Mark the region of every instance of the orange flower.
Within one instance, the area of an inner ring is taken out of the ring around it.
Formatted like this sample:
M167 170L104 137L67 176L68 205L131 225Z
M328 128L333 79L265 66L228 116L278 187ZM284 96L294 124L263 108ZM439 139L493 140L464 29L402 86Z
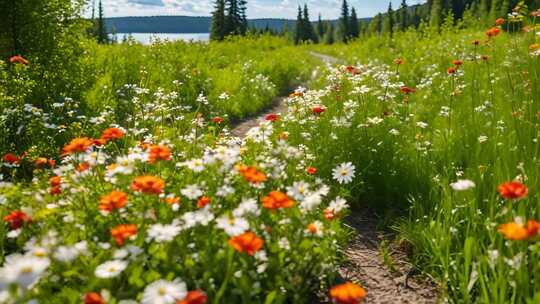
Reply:
M62 182L62 178L59 176L54 176L49 179L49 183L51 187L55 187L60 186Z
M505 238L512 240L527 240L533 238L537 236L540 230L540 222L532 220L528 220L527 226L514 222L512 222L500 225L498 231L503 234Z
M397 58L399 59L395 59L394 62L396 65L402 65L404 62L405 61L401 58Z
M495 23L498 27L499 26L505 23L505 19L501 18L497 18L499 19L496 19Z
M497 189L499 193L503 198L508 199L516 200L521 199L527 196L528 194L528 189L525 185L518 181L515 181L511 182L507 182L500 185Z
M336 215L333 211L333 210L327 208L323 211L324 215L324 218L327 220L333 220L336 216Z
M115 240L116 244L119 246L123 246L125 242L126 239L133 237L137 234L137 226L134 224L121 224L111 229L111 235Z
M267 180L267 176L262 172L257 170L258 169L252 166L246 166L242 165L237 168L240 173L245 179L247 181L254 184L258 184Z
M37 167L41 167L39 168L46 166L48 162L47 158L41 157L38 158L34 161L36 162L34 162Z
M30 219L32 218L22 211L16 210L17 211L13 211L9 214L4 217L3 220L9 224L12 230L16 230L20 228L21 228L24 223L31 223L32 219Z
M453 64L458 67L462 65L464 63L460 60L453 60Z
M84 297L84 304L106 304L106 302L102 297L101 295L95 292L88 292L90 293L86 293Z
M82 172L86 171L90 168L90 164L88 162L84 162L82 163L81 163L74 169L78 172Z
M104 130L100 138L106 142L112 140L117 140L123 138L123 137L125 134L125 133L122 129L116 128L109 128L105 130Z
M334 303L345 304L354 304L361 303L365 298L367 294L363 288L356 284L349 282L342 284L333 287L330 291L330 297Z
M189 291L185 298L181 301L177 301L176 304L205 304L208 302L208 298L206 294L201 290L195 290L193 291Z
M237 251L243 253L241 252L246 252L252 256L263 247L264 241L260 238L254 233L249 231L238 236L234 237L229 240L229 244Z
M529 51L532 52L539 50L540 50L540 44L536 43L529 46Z
M160 194L163 190L165 184L163 180L157 177L153 176L139 176L132 182L131 186L133 190L144 193L151 194Z
M212 121L217 124L221 124L224 120L224 119L218 116L217 116L213 118Z
M12 64L20 64L27 65L29 64L28 60L27 60L21 56L17 55L18 56L13 56L9 59Z
M178 197L170 196L165 199L165 202L170 205L179 204L180 202L180 198Z
M20 162L20 158L16 155L13 153L6 153L2 158L3 161L10 164L15 164L19 162Z
M449 69L448 67L447 73L450 75L455 74L455 73L457 69L454 67L450 67Z
M92 146L94 142L90 139L86 137L82 137L84 138L76 138L71 141L68 145L64 146L63 150L64 154L81 153L85 152Z
M317 169L314 167L308 167L306 170L307 174L311 175L315 175L317 173Z
M128 200L128 196L126 193L119 191L112 191L111 193L100 198L99 209L108 213L114 211L114 210L123 208L126 204Z
M197 207L199 208L203 208L207 205L211 203L211 198L206 196L203 196L199 198L197 202Z
M149 163L154 163L158 161L159 160L170 160L171 158L171 150L167 146L161 145L155 145L150 148L148 159Z
M500 34L501 30L501 29L497 27L494 27L492 28L487 31L486 30L486 34L489 38L494 37Z
M314 223L309 223L307 227L307 231L312 234L316 234L319 230L318 226Z
M289 198L285 193L278 191L271 191L268 196L266 196L261 199L262 201L263 207L270 209L289 208L293 206L294 205L294 201Z
M400 91L404 94L408 95L412 93L416 93L416 89L414 88L410 88L406 86L404 86L400 88Z

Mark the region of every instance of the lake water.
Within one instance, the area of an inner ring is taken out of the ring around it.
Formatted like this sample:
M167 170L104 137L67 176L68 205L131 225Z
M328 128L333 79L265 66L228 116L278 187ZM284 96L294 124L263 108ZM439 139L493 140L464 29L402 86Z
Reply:
M118 41L121 42L125 37L129 36L133 37L136 41L146 45L151 44L151 42L157 39L171 41L176 41L180 40L190 42L188 41L199 42L205 42L209 41L210 37L210 33L117 33Z

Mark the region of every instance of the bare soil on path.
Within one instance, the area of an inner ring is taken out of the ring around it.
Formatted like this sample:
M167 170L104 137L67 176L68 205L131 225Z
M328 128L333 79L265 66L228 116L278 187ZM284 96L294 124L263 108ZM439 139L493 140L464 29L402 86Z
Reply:
M354 229L356 233L346 248L345 253L347 260L338 270L341 277L345 280L357 283L364 287L368 294L366 303L389 304L426 304L437 303L438 294L436 285L433 281L413 276L415 270L407 261L407 256L404 249L396 247L391 234L383 232L377 228L378 221L373 213L366 212L362 213L354 212L346 218L345 223ZM236 125L231 132L234 136L242 138L252 128L257 126L265 119L266 115L273 113L278 114L285 112L287 108L286 102L287 96L281 96L274 99L273 106L269 109ZM335 64L342 63L341 59L310 51L310 55L321 60L325 64ZM383 254L383 246L389 250Z

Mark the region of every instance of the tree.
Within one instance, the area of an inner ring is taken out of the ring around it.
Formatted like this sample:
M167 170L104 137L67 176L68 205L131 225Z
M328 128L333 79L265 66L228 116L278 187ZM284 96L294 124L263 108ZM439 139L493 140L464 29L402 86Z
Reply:
M405 31L409 24L408 11L408 6L406 0L402 0L401 6L399 12L399 18L398 23L399 21L399 26L400 30Z
M239 28L238 32L243 35L246 33L248 27L247 14L247 1L245 0L240 0L238 4L238 12Z
M392 7L392 3L390 2L388 10L386 15L385 15L382 32L386 34L389 34L391 38L393 36L394 22L394 13Z
M322 19L321 15L320 13L318 17L317 28L317 34L320 38L321 39L323 38L325 31L324 25Z
M348 4L346 0L343 0L342 6L341 15L339 22L338 29L340 36L341 37L339 37L341 41L346 43L347 42L350 35L349 22L349 8Z
M102 0L99 1L98 10L97 33L98 35L98 43L103 44L107 44L109 41L107 30L104 19L104 13L102 4Z
M225 0L216 0L215 6L215 10L212 15L212 20L210 38L215 41L219 41L223 40L226 34L225 29L226 31L225 8Z
M433 0L431 6L430 21L430 25L438 30L439 30L440 27L442 23L442 5L441 0Z
M328 20L325 24L325 30L324 39L323 39L325 44L333 44L335 41L335 32L333 24L329 21Z
M379 13L373 18L369 24L368 29L368 34L372 36L378 36L381 34L382 28L382 14Z
M294 43L297 44L301 42L299 41L302 41L304 36L305 36L304 32L303 19L303 14L302 9L299 5L298 7L298 12L295 26L294 39Z
M510 10L510 1L508 0L504 0L501 5L500 11L499 13L499 17L506 18Z
M359 36L360 27L358 19L355 8L353 7L351 11L351 14L349 22L349 33L351 38L358 38Z
M318 42L318 38L316 34L312 24L309 17L309 13L307 4L304 5L303 18L303 24L305 35L304 40L309 41L316 43Z

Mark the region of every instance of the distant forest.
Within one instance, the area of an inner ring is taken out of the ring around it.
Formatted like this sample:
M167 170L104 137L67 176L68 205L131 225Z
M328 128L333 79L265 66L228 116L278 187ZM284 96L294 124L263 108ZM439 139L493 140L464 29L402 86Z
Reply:
M108 32L127 33L209 33L211 27L212 17L169 16L154 16L150 17L126 17L104 18ZM248 20L249 28L254 27L259 30L268 29L279 32L282 31L286 23L288 28L295 28L296 20L276 19L269 18L267 19L254 19ZM361 19L368 22L369 18ZM332 23L337 23L337 20L333 20Z

